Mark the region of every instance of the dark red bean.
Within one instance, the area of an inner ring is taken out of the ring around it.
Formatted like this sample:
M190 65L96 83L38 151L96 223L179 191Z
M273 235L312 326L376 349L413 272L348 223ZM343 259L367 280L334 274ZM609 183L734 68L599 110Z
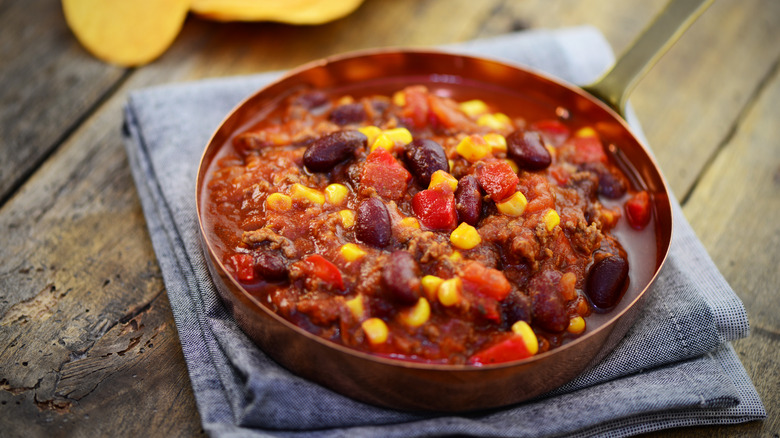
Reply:
M404 161L410 171L418 183L427 188L430 182L431 176L436 170L449 171L449 164L444 149L440 144L433 140L420 138L414 140L405 146L404 157Z
M629 268L628 263L624 258L616 255L612 255L604 258L591 266L586 282L585 292L590 299L594 306L602 310L607 310L612 308L620 301L628 275Z
M365 120L367 116L365 109L361 103L352 103L338 106L332 110L329 116L330 121L340 126L351 124L359 123Z
M286 279L288 270L284 260L281 256L273 252L267 251L257 251L254 255L254 265L255 271L267 281L278 281Z
M380 248L387 246L392 238L392 231L390 217L386 207L382 201L377 198L368 198L360 203L357 212L355 226L355 234L357 239L369 245Z
M512 133L506 138L507 144L507 153L516 163L521 168L527 170L541 170L547 168L551 163L551 155L544 145L544 141L539 133L535 131L529 131L517 130Z
M528 296L525 295L515 288L514 287L508 296L501 302L501 307L503 320L507 327L509 327L516 322L522 320L527 322L531 322L531 302Z
M353 156L355 150L360 147L366 145L367 141L367 137L358 131L354 130L345 130L336 132L320 137L308 146L303 156L303 162L308 170L314 172L326 172L332 169L336 165L345 160Z
M477 179L471 175L467 175L459 180L457 189L455 195L456 208L459 222L464 222L475 227L479 220L482 207L482 196Z
M392 300L404 305L411 305L416 303L421 295L420 269L412 255L405 251L395 251L390 256L386 263L383 267L381 276L384 289Z
M595 174L598 178L598 193L610 199L617 199L622 197L627 191L627 184L625 180L622 176L611 171L607 166L600 162L595 162L591 163L586 163L581 166L583 169Z
M569 320L567 315L565 303L560 291L560 282L561 274L557 271L545 271L536 275L529 281L528 288L532 301L533 317L533 322L540 327L551 332L561 332L567 328Z
M308 110L321 107L328 103L328 97L323 91L314 90L309 92L302 94L296 98L295 103L299 105Z

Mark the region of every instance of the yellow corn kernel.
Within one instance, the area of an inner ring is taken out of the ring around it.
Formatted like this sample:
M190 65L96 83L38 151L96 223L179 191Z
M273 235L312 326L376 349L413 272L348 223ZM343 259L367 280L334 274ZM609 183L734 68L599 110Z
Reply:
M456 152L470 162L474 162L482 159L491 153L491 146L487 144L483 137L476 135L471 135L464 138L456 147Z
M535 334L527 322L520 320L512 325L511 329L516 335L521 336L528 351L531 355L535 355L538 351L539 347L538 340Z
M295 200L305 200L318 205L323 205L325 201L325 195L321 192L315 189L310 188L297 183L294 183L292 187L290 194L291 198Z
M437 297L440 303L445 306L448 307L452 306L460 302L461 298L462 281L458 276L444 281L443 281L437 290Z
M279 211L287 211L291 209L292 205L292 201L290 196L284 194L278 193L271 193L266 199L265 203L266 209L270 210Z
M480 244L482 240L477 230L472 226L464 222L451 232L450 239L453 245L454 246L460 249L468 250L473 248Z
M335 205L339 205L343 204L347 196L349 191L347 187L341 184L335 183L328 185L325 189L325 198L328 203Z
M345 301L345 304L355 318L358 320L362 319L365 313L363 302L363 297L359 293L357 296L349 300Z
M554 209L549 209L545 214L543 218L546 228L548 232L552 231L560 222L560 218L558 214Z
M453 252L450 256L449 254L449 259L452 261L458 261L462 260L462 256L460 252L458 251L453 251Z
M384 134L380 134L373 143L370 148L371 153L372 152L379 147L389 151L394 147L394 143L388 136Z
M497 209L502 213L509 216L517 217L522 215L527 205L527 200L523 193L519 191L517 191L505 201L497 203L496 204Z
M402 91L398 91L394 93L392 97L392 101L395 105L403 107L404 106L406 102L405 93Z
M459 106L460 110L470 117L475 117L488 111L488 107L484 101L476 99L460 103Z
M387 341L389 332L388 328L385 322L378 318L374 317L366 320L361 324L361 326L366 336L371 344L381 344Z
M430 317L430 305L427 299L422 296L415 305L399 313L401 321L408 326L413 327L418 327L426 322Z
M458 180L448 173L442 170L436 170L431 176L430 184L428 188L430 189L434 188L443 183L449 185L449 186L453 192L457 189Z
M381 129L375 126L366 126L358 129L358 131L364 134L368 139L367 144L372 145L375 141L378 136L382 133Z
M351 262L359 259L366 255L366 251L362 250L359 246L353 243L347 243L340 248L340 252L342 256L346 261Z
M480 116L477 120L477 125L487 127L491 129L498 130L509 128L511 124L509 117L502 113L496 113L492 114L484 114Z
M402 127L385 130L383 131L383 135L387 136L389 139L395 143L400 143L404 145L411 143L413 139L412 135L408 129Z
M342 225L345 228L350 228L354 225L355 221L355 212L351 210L342 210L338 212L341 219Z
M493 152L507 152L507 147L506 139L503 135L496 133L488 133L483 136L488 145L490 145Z
M454 166L454 161L452 160L448 160L448 168L451 172Z
M576 316L571 318L568 325L567 330L570 333L575 334L579 334L585 331L586 325L585 320L580 316Z
M502 161L504 161L508 164L514 173L518 173L520 169L519 169L518 165L511 159L507 158Z
M578 137L594 137L598 136L598 135L594 129L590 127L584 127L575 132L575 136Z
M439 287L444 281L442 278L436 276L430 275L426 275L421 279L421 283L424 291L429 300L436 299L437 295L437 291Z
M410 216L404 218L399 221L399 224L402 226L419 229L420 225L418 221L415 217Z

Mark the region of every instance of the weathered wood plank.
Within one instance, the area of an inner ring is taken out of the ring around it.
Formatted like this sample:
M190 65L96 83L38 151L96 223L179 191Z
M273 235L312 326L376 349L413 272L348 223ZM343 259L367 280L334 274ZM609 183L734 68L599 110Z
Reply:
M0 106L0 200L4 199L17 187L84 117L123 77L125 69L105 64L89 56L79 45L66 26L59 2L43 0L5 1L0 8Z

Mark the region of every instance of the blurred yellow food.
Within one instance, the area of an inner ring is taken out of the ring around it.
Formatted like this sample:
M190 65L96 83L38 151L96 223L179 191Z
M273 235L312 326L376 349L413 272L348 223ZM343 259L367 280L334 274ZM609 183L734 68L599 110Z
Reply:
M82 45L95 56L104 61L125 66L141 65L150 62L162 54L172 43L182 27L192 0L63 0L63 10L68 25Z
M275 21L293 24L305 24L309 25L325 23L343 17L354 11L364 0L192 0L191 10L195 13L209 19L224 21Z

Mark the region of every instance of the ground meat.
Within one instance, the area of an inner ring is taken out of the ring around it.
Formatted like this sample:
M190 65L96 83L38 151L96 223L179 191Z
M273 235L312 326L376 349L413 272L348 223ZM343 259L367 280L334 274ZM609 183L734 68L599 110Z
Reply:
M271 249L279 249L288 258L293 258L296 256L297 252L296 248L292 241L276 233L268 228L263 228L255 230L243 232L242 240L246 245L255 246L267 242L271 243L267 246Z

